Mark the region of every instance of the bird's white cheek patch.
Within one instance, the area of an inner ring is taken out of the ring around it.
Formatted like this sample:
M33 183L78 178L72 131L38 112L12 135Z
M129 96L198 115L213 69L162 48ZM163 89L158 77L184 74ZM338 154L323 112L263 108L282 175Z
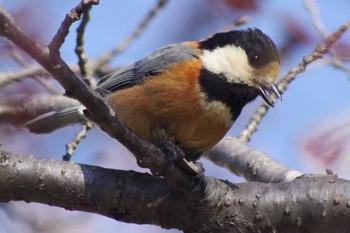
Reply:
M201 57L202 62L204 67L209 71L216 74L222 74L226 76L230 82L240 83L243 82L249 85L249 84L253 85L253 79L252 81L253 72L253 68L249 64L248 58L245 52L242 48L231 45L227 45L227 46L215 49L211 51L204 51Z

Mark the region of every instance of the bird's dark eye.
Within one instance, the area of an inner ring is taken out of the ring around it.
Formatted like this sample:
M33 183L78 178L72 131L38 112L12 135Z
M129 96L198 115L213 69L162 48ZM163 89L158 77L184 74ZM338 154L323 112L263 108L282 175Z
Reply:
M261 65L262 61L261 56L257 55L258 54L254 54L250 56L249 59L250 64L254 66L258 66L257 67Z

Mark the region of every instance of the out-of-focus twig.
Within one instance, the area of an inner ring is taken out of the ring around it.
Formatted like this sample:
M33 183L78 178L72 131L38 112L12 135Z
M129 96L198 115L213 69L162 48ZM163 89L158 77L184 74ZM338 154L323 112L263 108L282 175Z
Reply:
M304 0L304 5L307 11L310 13L312 22L316 30L320 33L323 38L326 38L329 34L328 30L326 28L322 22L319 11L316 5L313 0ZM343 60L338 55L334 49L330 49L329 54L331 55L331 59L329 60L328 64L330 64L334 67L343 71L350 77L350 68L344 64Z
M62 95L55 95L44 93L46 94L37 94L29 96L22 94L3 96L0 99L0 125L12 125L24 127L23 126L25 123L39 115L49 112L59 110L79 104L76 100L66 97Z
M29 66L24 57L20 52L16 46L10 41L8 41L8 45L10 49L11 54L13 58L23 69L18 72L23 75L16 76L15 72L0 73L0 89L14 82L18 82L23 80L25 78L31 78L36 81L43 87L44 87L46 91L52 94L56 94L58 93L57 89L54 88L51 82L42 78L42 75L46 75L48 73L43 70L44 69L38 70L40 69L35 69L34 66ZM23 70L27 68L29 68L29 70ZM31 71L27 73L26 72L26 71Z
M23 56L18 50L17 46L16 48L15 45L10 41L8 41L8 44L10 48L11 54L14 60L23 67L26 67L27 65Z
M247 23L251 20L250 19L248 16L244 16L240 17L227 25L222 31L225 32L230 31L236 28L237 27Z
M308 65L318 59L322 58L328 52L331 47L341 36L350 26L350 21L348 21L332 34L325 38L322 43L317 46L311 54L304 56L301 62L295 67L290 70L285 77L284 77L279 81L277 86L281 94L287 89L289 85L296 77L296 76L304 71ZM257 127L260 123L264 116L267 112L269 108L264 102L261 107L254 113L249 123L245 128L238 136L239 139L245 142L249 141L252 135L257 129Z
M336 57L333 57L333 58L329 60L329 64L333 65L334 67L343 71L350 77L350 67L345 65L343 61L340 61L342 60Z
M116 47L109 50L105 53L101 55L98 59L96 59L92 65L92 70L94 71L98 68L109 62L111 59L126 49L144 30L149 24L151 21L166 4L169 0L158 0L158 3L150 10L146 16L130 35L128 36L119 44Z
M304 6L306 10L310 13L312 22L314 26L319 32L323 38L326 38L328 35L329 34L326 28L322 22L320 18L320 13L313 0L304 0Z
M51 75L41 66L37 64L30 64L32 65L28 65L17 71L0 72L0 89L14 82L17 82L22 80L27 77L50 77ZM79 72L79 69L77 65L73 64L71 66L70 64L70 69L77 73ZM46 82L41 79L40 80L36 79L35 80L39 82L43 82L47 84ZM53 89L52 91L49 91L49 93L53 93ZM55 94L58 91L54 91Z
M24 78L26 77L30 77L38 75L46 75L49 73L46 71L41 67L37 65L31 65L18 71L8 72L1 72L0 75L0 89L11 83L20 81Z

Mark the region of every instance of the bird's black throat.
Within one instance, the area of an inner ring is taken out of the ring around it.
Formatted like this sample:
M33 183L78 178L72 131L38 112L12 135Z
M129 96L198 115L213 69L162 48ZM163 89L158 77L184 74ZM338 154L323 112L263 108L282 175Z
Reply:
M199 82L202 89L207 95L208 101L220 101L226 104L230 109L231 115L232 113L233 120L237 119L241 112L243 107L248 103L256 98L259 94L259 90L253 87L240 83L229 83L224 75L216 74L212 73L206 69L202 69Z

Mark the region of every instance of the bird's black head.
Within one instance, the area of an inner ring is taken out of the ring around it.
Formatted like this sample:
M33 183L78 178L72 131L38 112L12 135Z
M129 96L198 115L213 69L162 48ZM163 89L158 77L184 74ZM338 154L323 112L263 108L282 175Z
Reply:
M227 85L235 86L240 85L244 87L253 88L251 92L256 95L249 99L255 98L259 93L268 104L272 105L275 99L279 94L274 84L280 69L279 55L276 46L270 38L260 30L255 28L251 28L247 30L238 30L216 34L210 38L201 42L199 47L202 52L200 58L203 64L204 69L215 77L223 79Z
M212 51L218 48L223 48L227 46L232 46L239 47L243 49L246 53L249 62L252 67L260 68L271 62L277 61L279 64L279 55L276 47L273 41L265 34L260 30L256 28L250 28L247 30L239 30L227 32L219 33L216 34L212 37L204 41L200 42L200 46L201 50L205 50Z

